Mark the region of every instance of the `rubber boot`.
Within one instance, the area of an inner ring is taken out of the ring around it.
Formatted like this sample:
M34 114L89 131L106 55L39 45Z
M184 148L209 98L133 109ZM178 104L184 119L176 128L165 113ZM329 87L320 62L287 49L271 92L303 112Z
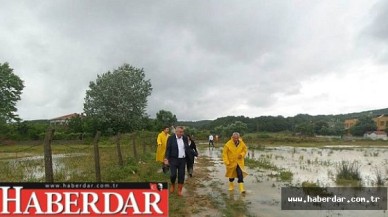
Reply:
M234 183L233 182L229 182L229 189L227 190L232 191L234 190Z
M239 189L241 193L245 193L244 184L243 183L239 183Z
M175 183L172 183L170 186L170 193L173 193L175 190Z
M178 184L178 196L182 196L182 194L183 184Z

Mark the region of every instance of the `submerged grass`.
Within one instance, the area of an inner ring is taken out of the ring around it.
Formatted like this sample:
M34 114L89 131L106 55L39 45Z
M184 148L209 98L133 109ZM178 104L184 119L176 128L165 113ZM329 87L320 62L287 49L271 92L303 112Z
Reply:
M271 162L268 157L268 156L264 157L260 157L259 159L255 159L249 158L245 159L245 165L251 168L258 168L262 169L276 171L280 173L274 175L272 174L269 176L276 177L282 181L292 181L293 175L293 174L291 171L282 169L283 168L279 168L273 164Z
M251 168L258 168L272 170L278 170L278 167L277 167L273 164L271 162L268 158L264 158L260 157L259 159L251 159L249 158L245 159L245 165Z
M314 182L305 181L303 182L302 183L302 187L306 188L311 187L319 187L319 185L318 184Z
M358 182L361 181L360 166L356 161L355 161L351 163L346 161L342 161L342 162L338 164L336 170L337 168L336 183L339 184L353 184Z
M283 181L291 181L293 177L293 173L290 171L281 171L279 175L280 180Z
M376 181L376 185L379 186L384 186L384 180L381 170L380 170L376 167L374 171L375 171Z

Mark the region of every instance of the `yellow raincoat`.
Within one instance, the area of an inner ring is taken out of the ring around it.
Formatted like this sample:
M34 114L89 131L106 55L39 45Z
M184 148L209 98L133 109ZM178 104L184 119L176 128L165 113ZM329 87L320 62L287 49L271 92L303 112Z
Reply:
M243 177L246 177L248 174L245 169L244 160L245 156L247 152L247 147L245 143L243 142L241 138L239 140L240 142L238 146L236 147L234 143L233 139L229 140L224 146L223 151L223 161L226 166L226 172L225 177L232 178L237 178L237 174L236 169L238 164L243 173ZM241 159L237 159L239 155L241 155Z
M163 162L165 155L166 147L167 143L167 139L169 136L169 134L166 134L163 130L162 132L158 134L157 141L157 148L156 157L156 161L163 163Z

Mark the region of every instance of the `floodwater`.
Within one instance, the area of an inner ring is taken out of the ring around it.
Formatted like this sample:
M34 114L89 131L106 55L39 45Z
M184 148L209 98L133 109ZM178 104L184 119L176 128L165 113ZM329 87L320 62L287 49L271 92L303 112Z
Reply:
M44 160L44 155L38 155L36 156L32 156L24 157L13 159L3 160L3 166L8 167L8 170L13 171L21 172L22 179L17 181L23 181L40 180L44 179L45 175ZM87 154L79 153L74 153L70 154L52 154L52 162L54 174L58 172L58 171L62 171L66 170L67 174L65 178L66 179L70 178L70 174L76 172L74 168L68 168L63 161L65 158L69 158L80 157L84 156Z
M241 195L236 188L233 192L229 193L227 189L228 179L224 177L225 169L221 158L222 148L207 148L201 151L201 156L207 156L213 161L214 165L209 168L212 181L219 183L224 192L229 194L229 199L236 201L243 201L248 208L248 212L244 216L297 216L301 217L308 216L370 216L388 216L385 210L281 210L281 188L289 186L301 186L302 182L307 181L316 183L321 187L336 187L335 178L337 173L336 166L343 161L350 162L357 162L362 178L361 185L365 187L376 187L376 171L379 171L385 182L388 172L385 166L388 161L388 147L373 147L365 148L353 146L344 146L313 148L315 147L297 147L282 146L278 147L269 147L259 150L249 150L247 157L255 159L266 158L267 161L279 168L293 172L293 178L289 181L282 181L274 175L279 172L259 168L247 169L250 174L244 181L247 194ZM383 186L387 186L386 182Z

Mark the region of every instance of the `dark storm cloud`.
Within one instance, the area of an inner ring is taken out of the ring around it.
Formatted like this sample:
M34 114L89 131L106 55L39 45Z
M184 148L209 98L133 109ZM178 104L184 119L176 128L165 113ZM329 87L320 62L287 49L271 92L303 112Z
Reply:
M360 37L361 43L366 44L366 53L371 56L377 61L381 64L387 64L388 58L388 21L387 23L388 17L388 1L380 1L374 5L370 10L371 17L368 19L369 23L365 26Z
M388 43L388 21L387 23L388 17L388 2L386 1L381 1L374 5L370 12L372 15L372 19L370 25L366 27L366 32L375 37L379 40L385 41L385 43Z
M8 61L27 83L19 108L22 118L49 118L72 112L81 112L86 89L90 81L95 80L97 75L112 70L125 63L145 69L147 78L151 80L153 88L147 111L151 117L160 109L170 110L182 120L210 119L225 115L244 115L257 116L278 102L280 96L293 96L300 93L301 82L315 76L328 74L345 67L353 57L353 47L348 43L349 36L343 30L348 21L352 19L348 12L358 8L338 6L335 2L289 1L173 1L72 1L29 1L5 2L4 6L7 10L0 17L13 17L6 20L0 18L0 23L3 30L0 36L0 61ZM20 16L11 16L17 12Z

